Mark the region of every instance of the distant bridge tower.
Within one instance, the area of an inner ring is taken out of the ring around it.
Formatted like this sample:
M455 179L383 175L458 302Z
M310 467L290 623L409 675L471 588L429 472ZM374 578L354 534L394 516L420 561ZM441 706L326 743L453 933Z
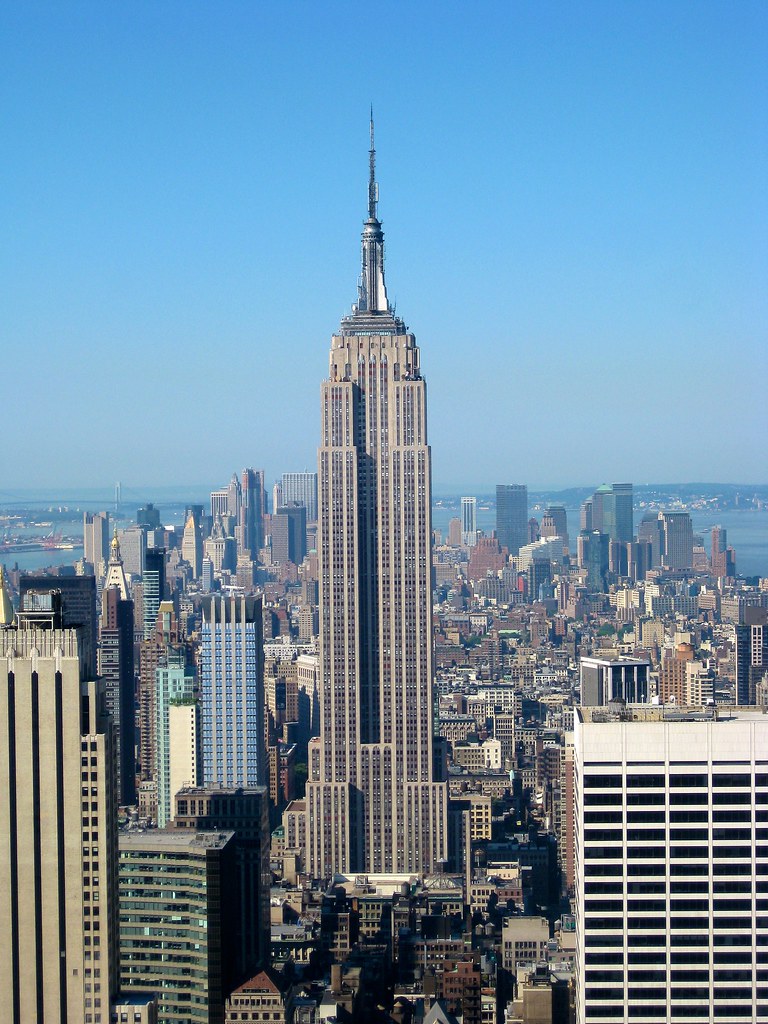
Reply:
M119 480L115 486L115 492L114 507L116 515L119 513L119 508L121 500L121 484Z

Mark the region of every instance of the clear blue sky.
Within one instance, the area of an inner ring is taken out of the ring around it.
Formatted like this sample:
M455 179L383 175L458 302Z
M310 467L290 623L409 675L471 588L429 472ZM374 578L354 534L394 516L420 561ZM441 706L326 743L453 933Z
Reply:
M419 341L428 382L435 485L483 487L502 480L539 486L684 480L764 481L768 368L768 6L765 2L517 3L98 3L5 4L0 23L2 113L0 290L4 436L0 467L1 488L221 483L244 465L265 466L267 477L314 466L319 429L319 382L326 373L330 335L354 299L366 189L369 102L375 105L381 216L386 234L388 292Z

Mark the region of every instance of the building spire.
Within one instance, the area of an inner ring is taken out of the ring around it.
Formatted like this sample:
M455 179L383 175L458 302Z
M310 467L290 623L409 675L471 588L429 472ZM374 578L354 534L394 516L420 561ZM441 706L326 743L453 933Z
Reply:
M103 590L107 590L113 587L119 590L121 599L126 601L130 599L130 593L120 550L117 527L115 526L113 538L110 545L111 552L104 584Z
M374 134L373 108L371 104L370 117L370 139L369 162L368 210L368 215L369 219L377 219L378 186L375 179L375 157Z
M361 274L358 290L358 302L354 312L372 314L390 312L384 280L384 239L377 213L378 195L378 186L375 176L375 156L373 110L371 106L368 199L368 217L364 225L362 237L362 263Z

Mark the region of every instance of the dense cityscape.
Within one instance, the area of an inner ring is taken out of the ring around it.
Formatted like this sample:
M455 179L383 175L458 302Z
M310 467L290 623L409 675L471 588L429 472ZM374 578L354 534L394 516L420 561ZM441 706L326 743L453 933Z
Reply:
M0 696L0 987L11 1022L297 1024L359 1020L414 1024L591 1024L598 1021L755 1021L768 1017L768 573L761 569L768 488L759 484L652 488L614 481L557 497L529 493L526 483L500 482L491 495L433 496L426 382L417 340L388 298L371 118L368 191L357 299L331 339L328 377L322 382L317 469L266 480L261 468L237 470L205 502L185 502L174 524L149 500L128 518L124 494L73 522L72 506L7 501L1 522L0 632L7 676ZM754 571L745 572L725 521L737 510L757 516Z

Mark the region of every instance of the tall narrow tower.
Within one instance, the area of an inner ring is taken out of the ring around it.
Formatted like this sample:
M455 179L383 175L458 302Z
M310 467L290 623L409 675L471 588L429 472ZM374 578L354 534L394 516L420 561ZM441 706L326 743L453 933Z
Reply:
M106 709L103 682L93 680L84 652L82 630L62 627L62 600L57 591L31 593L15 624L0 574L0 644L3 661L0 690L0 922L0 992L3 996L1 1020L14 1024L43 1024L51 1022L106 1024L110 1019L110 1001L117 989L118 940L117 889L117 820L112 723Z
M335 872L432 872L446 856L447 787L433 759L432 712L433 641L431 619L431 453L427 442L426 389L415 339L388 303L384 278L382 228L378 218L372 119L367 219L362 232L362 267L357 301L331 341L329 379L321 385L321 438L318 457L318 535L321 691L321 736L311 747L307 808L307 865L312 876L327 877Z

